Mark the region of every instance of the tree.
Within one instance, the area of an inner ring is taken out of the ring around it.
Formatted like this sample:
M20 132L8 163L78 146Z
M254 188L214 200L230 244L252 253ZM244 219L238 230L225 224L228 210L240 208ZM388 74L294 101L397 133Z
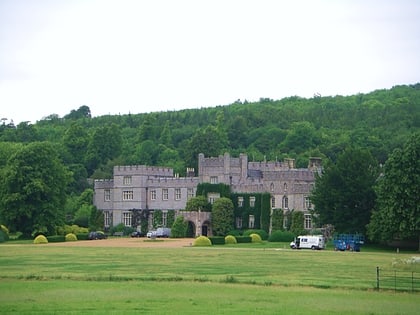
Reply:
M73 122L69 128L65 132L63 138L63 142L69 153L70 161L74 163L82 163L84 160L86 152L86 148L88 145L90 140L88 134L86 130L81 124L77 122Z
M395 149L385 164L383 169L383 173L378 182L377 188L378 200L376 209L372 215L372 219L368 227L369 238L381 241L388 241L394 239L408 239L418 237L419 241L419 252L420 250L420 133L416 133L411 136L402 149Z
M24 235L29 236L33 232L39 232L54 233L55 227L62 224L64 220L63 210L66 198L66 188L71 179L71 174L60 160L57 152L52 144L45 142L35 142L25 146L14 154L9 160L2 174L3 178L0 185L0 218L10 227L14 230L21 231Z
M217 156L224 153L224 150L226 150L228 143L227 136L226 132L219 130L215 127L209 125L203 129L199 129L193 136L189 142L187 146L185 154L187 165L193 167L197 168L198 164L198 154L202 153L206 156Z
M225 236L228 232L234 228L234 209L232 201L228 198L223 197L216 200L213 205L211 215L213 230L214 235L219 236Z
M90 143L88 147L86 158L87 169L89 174L92 174L95 169L101 164L105 164L106 162L115 158L120 154L122 146L122 142L121 133L119 128L117 124L108 125L96 128L94 132Z
M283 144L284 148L287 152L291 150L295 152L300 153L305 152L303 151L313 148L317 144L316 131L313 125L307 121L302 122L297 122L293 123L290 130L282 144Z
M339 155L336 164L330 164L323 172L321 176L317 176L314 189L311 196L311 201L314 206L315 219L318 221L319 225L332 224L339 233L365 233L366 226L369 222L372 210L374 208L376 196L374 189L375 183L378 177L378 168L377 163L368 150L362 149L348 149Z
M188 211L211 211L211 206L205 196L197 196L191 198L187 201L185 210Z
M172 226L171 231L171 237L174 238L181 238L186 237L188 222L184 220L184 217L182 216L178 216Z
M75 120L83 118L91 118L91 112L89 107L85 105L81 106L76 110L71 110L71 112L65 116L63 117L66 119L70 119Z

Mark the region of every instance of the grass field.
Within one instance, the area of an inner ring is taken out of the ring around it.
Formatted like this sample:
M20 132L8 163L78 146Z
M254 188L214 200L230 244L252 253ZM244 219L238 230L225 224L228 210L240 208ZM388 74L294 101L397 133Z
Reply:
M312 314L418 314L420 310L420 294L388 291L376 291L376 267L387 268L408 269L420 272L419 264L409 266L401 262L418 254L375 251L349 252L289 250L285 244L273 244L230 246L215 246L208 248L186 247L174 248L110 247L106 246L90 247L20 244L11 242L0 245L0 314Z

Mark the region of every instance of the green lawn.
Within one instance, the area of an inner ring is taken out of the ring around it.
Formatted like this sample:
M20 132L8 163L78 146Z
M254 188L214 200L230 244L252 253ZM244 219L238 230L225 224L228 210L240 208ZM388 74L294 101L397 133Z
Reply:
M289 250L285 244L268 244L244 246L216 246L208 248L185 247L173 249L165 248L139 248L79 247L21 244L11 242L0 245L0 314L208 314L418 314L420 307L420 294L388 291L376 292L376 267L420 271L419 264L407 266L403 262L418 254L370 251L357 253L347 252L299 250Z

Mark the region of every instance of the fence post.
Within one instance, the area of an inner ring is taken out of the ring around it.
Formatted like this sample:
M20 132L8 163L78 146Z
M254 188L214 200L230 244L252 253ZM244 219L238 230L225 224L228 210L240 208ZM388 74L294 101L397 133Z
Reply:
M380 284L380 273L379 266L377 266L376 269L376 279L377 281L376 288L379 292Z

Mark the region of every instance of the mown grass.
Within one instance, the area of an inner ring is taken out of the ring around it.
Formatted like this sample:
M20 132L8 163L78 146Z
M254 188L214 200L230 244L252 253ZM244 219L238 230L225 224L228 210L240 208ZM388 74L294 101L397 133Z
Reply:
M282 243L276 246L263 244L246 246L215 246L208 248L185 247L181 248L151 248L79 247L20 244L11 242L0 245L0 302L2 314L128 314L132 313L179 314L197 313L202 314L354 314L417 314L420 307L419 293L375 292L376 280L376 266L383 268L400 268L396 262L411 258L413 253L369 252L299 251L288 250ZM419 264L409 267L420 273Z

